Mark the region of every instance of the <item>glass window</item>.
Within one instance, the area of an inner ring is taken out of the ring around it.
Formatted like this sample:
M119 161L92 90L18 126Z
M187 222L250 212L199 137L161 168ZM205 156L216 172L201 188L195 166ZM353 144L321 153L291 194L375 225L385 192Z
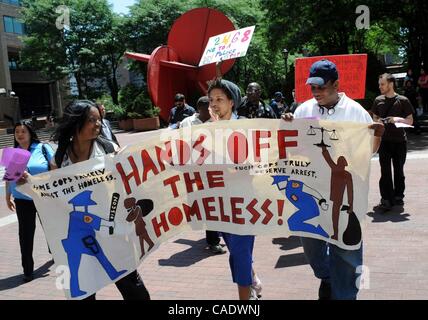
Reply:
M12 33L14 32L14 25L13 18L8 16L4 16L3 18L4 22L4 28L5 32Z
M4 28L5 32L18 34L23 35L25 31L25 25L17 19L12 17L6 16L3 17L4 23Z
M0 2L13 5L20 6L20 1L18 0L0 0Z
M23 33L24 35L24 28L23 23L19 22L17 19L13 19L14 21L14 33L22 35Z

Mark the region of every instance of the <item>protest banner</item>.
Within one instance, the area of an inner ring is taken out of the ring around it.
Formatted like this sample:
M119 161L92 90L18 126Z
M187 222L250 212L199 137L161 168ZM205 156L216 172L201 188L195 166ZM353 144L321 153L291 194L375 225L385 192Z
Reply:
M254 120L223 121L175 130L160 131L145 141L126 147L116 155L108 155L31 177L20 190L32 196L41 218L56 265L64 266L69 272L64 279L66 296L70 298L82 298L121 278L138 267L139 263L162 243L186 230L215 230L244 235L265 235L286 237L294 235L325 240L346 249L354 250L360 247L362 239L360 225L367 211L370 162L372 154L373 134L365 124L298 119L290 123L279 120L258 119ZM333 224L338 226L338 235L334 237ZM335 208L341 211L336 218L332 212Z
M313 98L310 87L306 82L309 76L309 72L311 65L315 62L326 58L336 64L339 76L339 92L344 92L349 97L353 99L365 99L366 72L367 68L367 54L352 54L350 55L343 55L321 56L313 57L297 58L295 64L295 88L296 100L299 102L303 102L312 98Z
M226 60L231 59L242 57L246 55L248 48L254 33L255 25L250 27L240 29L214 36L209 39L203 54L200 61L199 66L207 65L208 64Z

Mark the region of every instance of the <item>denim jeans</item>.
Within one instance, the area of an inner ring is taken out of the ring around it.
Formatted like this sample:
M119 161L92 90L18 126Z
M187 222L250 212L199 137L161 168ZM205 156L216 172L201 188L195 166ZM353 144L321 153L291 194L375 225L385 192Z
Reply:
M360 274L357 271L357 267L362 266L362 262L363 243L358 250L345 250L321 240L309 238L301 237L301 242L303 246L305 255L314 272L315 276L320 279L331 283L332 299L339 300L355 300L359 290L356 284Z

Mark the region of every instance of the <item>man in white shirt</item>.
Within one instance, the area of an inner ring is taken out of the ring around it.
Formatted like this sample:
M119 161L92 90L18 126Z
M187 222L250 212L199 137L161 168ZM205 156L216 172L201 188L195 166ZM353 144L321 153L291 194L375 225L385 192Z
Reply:
M350 121L362 123L367 123L370 129L374 129L375 138L372 152L376 152L379 147L384 128L381 123L374 123L369 114L360 104L349 98L343 93L338 93L339 77L336 65L328 60L320 60L311 65L309 77L306 83L311 86L313 98L300 105L293 114L289 113L283 115L283 120L290 121L294 118L304 118L315 117L321 119L335 121ZM301 240L305 254L317 278L321 279L321 284L319 290L319 300L340 299L356 299L358 292L357 282L359 275L358 268L363 265L363 245L357 250L345 250L321 240L301 237Z
M203 96L198 99L197 104L197 113L194 114L186 118L182 121L181 120L179 128L187 127L195 125L202 124L206 122L210 119L209 106L209 99L207 96Z

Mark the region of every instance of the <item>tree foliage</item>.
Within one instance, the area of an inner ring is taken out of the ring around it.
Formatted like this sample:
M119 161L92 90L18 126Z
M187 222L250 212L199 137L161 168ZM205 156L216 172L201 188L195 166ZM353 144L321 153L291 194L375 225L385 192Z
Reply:
M237 59L235 65L225 77L239 84L242 89L250 82L260 82L266 99L279 89L288 95L293 87L294 78L293 59L297 56L361 53L369 53L369 71L367 83L370 90L377 91L377 73L383 70L378 58L389 53L403 59L416 71L423 61L428 66L428 0L368 0L364 3L370 10L370 29L357 29L355 23L358 16L356 9L361 3L356 0L301 0L297 3L291 0L140 0L132 6L127 17L113 14L107 0L23 0L24 7L23 14L27 31L23 59L27 64L40 70L49 78L59 79L72 74L76 78L80 97L93 95L97 85L107 84L114 103L119 103L119 86L117 80L117 70L125 50L149 54L157 47L167 42L168 34L175 20L188 10L199 7L208 7L220 10L229 17L237 28L255 25L256 31L246 57ZM70 27L60 30L54 25L59 15L54 11L60 4L70 7ZM146 64L133 62L130 67L146 75ZM281 53L285 47L290 53L286 69L284 58Z
M117 61L118 51L122 56L125 46L120 47L115 39L116 35L114 27L115 23L113 14L107 0L94 0L90 1L80 0L24 0L22 12L26 27L26 37L24 37L25 49L22 55L22 59L25 64L35 67L48 77L58 80L70 75L75 77L80 98L89 96L92 88L97 86L94 80L106 77L106 71L110 68L117 68ZM66 5L69 9L70 25L63 28L57 28L57 20L60 16L56 11L57 7ZM114 50L115 57L111 56Z

